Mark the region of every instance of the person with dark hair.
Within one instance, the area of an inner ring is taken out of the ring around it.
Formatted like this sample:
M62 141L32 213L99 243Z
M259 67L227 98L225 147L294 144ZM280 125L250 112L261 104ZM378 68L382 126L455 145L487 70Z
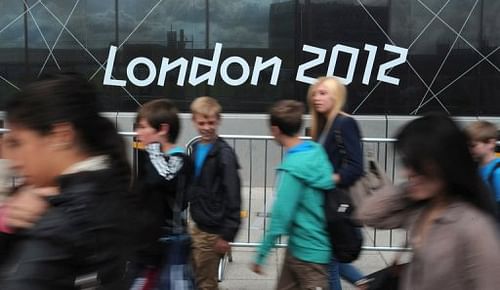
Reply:
M131 275L135 278L130 289L144 289L144 285L148 284L154 289L171 290L185 290L194 289L194 281L189 261L191 244L187 229L187 217L186 213L187 203L187 188L190 182L193 168L189 158L185 153L183 148L175 145L180 129L178 110L171 101L164 99L158 99L144 104L138 112L136 119L137 140L144 146L144 150L138 150L138 173L134 183L134 191L141 209L140 213L147 222L139 230L140 247L134 256L129 269L133 268Z
M15 190L15 176L13 171L10 167L8 157L2 154L3 140L3 133L0 133L0 257L6 257L9 253L13 244L15 244L15 236L14 232L31 227L47 209L47 203L44 199L44 197L52 195L57 192L57 188L26 188ZM0 119L0 128L3 128L4 122ZM5 258L0 261L5 262Z
M44 198L47 204L45 212L27 229L16 232L17 241L9 256L3 257L5 267L0 278L0 289L7 290L38 289L43 290L93 288L100 289L123 289L122 281L128 249L126 220L133 218L128 202L128 193L131 180L131 170L125 155L124 143L111 121L99 115L96 90L84 78L74 74L58 74L41 79L29 85L8 102L6 109L7 126L10 130L5 137L5 149L13 168L25 180L21 188L33 189L56 188L52 194Z
M495 215L495 204L490 193L486 190L478 173L478 169L469 151L466 134L448 116L432 114L414 120L405 125L396 136L396 148L401 158L407 180L396 193L383 193L369 197L359 210L359 218L370 226L387 229L398 228L406 228L409 234L408 241L413 250L413 258L402 274L399 289L426 290L450 289L459 290L495 290L500 284L500 241L494 219Z
M311 117L311 133L313 140L322 144L335 171L332 177L337 187L347 189L355 183L363 174L363 155L361 145L361 133L358 125L355 119L342 111L347 98L347 89L336 77L320 77L309 87L307 96ZM359 270L349 263L339 263L335 258L335 252L329 267L330 277L330 286L331 290L341 290L340 276L351 283L357 285L361 289L365 289L365 282L364 276ZM356 201L361 198L353 196L351 198Z
M302 124L303 104L292 100L284 100L275 104L270 110L270 124L271 132L276 142L285 148L286 154L277 170L277 176L276 199L273 204L271 224L266 233L262 244L259 248L252 270L258 274L262 274L262 266L269 252L280 235L288 235L288 247L277 287L278 290L307 289L328 289L328 264L331 258L332 251L326 227L326 220L323 207L324 203L324 191L334 187L332 177L332 167L322 146L312 141L302 141L299 137L299 131Z

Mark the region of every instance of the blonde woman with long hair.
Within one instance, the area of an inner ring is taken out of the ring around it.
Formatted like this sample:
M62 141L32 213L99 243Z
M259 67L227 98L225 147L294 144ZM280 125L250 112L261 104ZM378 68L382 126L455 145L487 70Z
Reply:
M363 157L361 145L361 135L359 127L355 119L350 116L343 111L347 96L347 89L336 77L320 77L310 87L307 95L307 99L312 118L311 133L313 139L322 145L327 153L328 157L334 168L334 173L332 177L337 187L346 188L353 184L363 175ZM333 259L330 265L330 290L342 290L339 275L343 278L363 289L363 275L354 267L350 264L346 264L340 263ZM340 147L344 150L339 150L339 142L341 142Z

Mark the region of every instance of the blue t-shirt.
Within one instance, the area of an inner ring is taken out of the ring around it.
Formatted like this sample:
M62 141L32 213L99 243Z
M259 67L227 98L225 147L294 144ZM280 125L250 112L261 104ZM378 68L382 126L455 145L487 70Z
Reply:
M204 161L206 158L213 145L212 143L206 144L202 143L198 143L196 146L195 155L194 166L195 164L195 176L198 177L201 173L201 171Z
M500 168L497 168L493 174L492 182L490 182L489 178L496 164L500 162L500 158L495 158L487 164L485 165L480 167L480 174L483 180L488 187L495 195L495 197L496 201L500 201Z

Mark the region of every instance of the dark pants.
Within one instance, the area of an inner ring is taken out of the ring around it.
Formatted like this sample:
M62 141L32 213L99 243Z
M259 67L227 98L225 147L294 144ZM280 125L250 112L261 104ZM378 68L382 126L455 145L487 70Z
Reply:
M159 288L161 290L194 290L194 277L191 265L191 240L188 234L184 235L173 235L163 240L165 247L165 259L160 273Z
M191 240L188 234L183 234L179 235L171 235L160 240L163 247L163 254L160 265L151 265L143 263L130 262L127 270L129 279L129 289L138 290L192 290L196 289L195 285L193 272L191 266Z

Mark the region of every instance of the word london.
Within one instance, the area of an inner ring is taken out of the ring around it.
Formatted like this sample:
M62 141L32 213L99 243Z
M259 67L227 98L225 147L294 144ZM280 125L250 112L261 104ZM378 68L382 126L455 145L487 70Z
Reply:
M250 85L258 86L260 73L264 70L272 67L272 73L268 84L277 86L282 61L279 57L275 56L265 61L259 55L255 59L252 72L249 64L244 58L237 56L230 56L223 60L219 68L222 44L216 43L211 60L198 57L193 57L189 73L188 84L195 86L206 81L210 87L214 85L218 69L222 79L227 85L234 86L242 85L250 79ZM157 86L164 86L166 77L168 72L178 68L179 72L177 79L177 86L184 86L189 62L186 58L182 57L173 61L163 56L158 75L157 69L153 61L145 57L136 57L128 63L126 71L128 80L135 86L142 87L150 85L157 79ZM332 47L326 75L338 77L344 84L352 83L360 49L338 44ZM377 74L376 80L399 86L399 78L387 75L391 69L406 62L408 50L397 46L386 44L383 50L396 54L395 58L380 65ZM328 50L304 44L302 51L316 55L316 58L299 65L297 69L296 80L308 84L314 83L315 78L306 76L306 71L324 63ZM117 46L110 46L108 55L103 84L113 86L126 86L128 81L112 78ZM364 49L368 54L363 74L362 83L368 86L373 69L377 47L366 43ZM335 68L340 52L350 56L346 76L335 75ZM135 69L139 64L147 67L147 77L140 79L135 75ZM242 69L238 77L229 76L228 70L230 66L238 66ZM198 70L201 65L209 69L204 73L198 76Z

